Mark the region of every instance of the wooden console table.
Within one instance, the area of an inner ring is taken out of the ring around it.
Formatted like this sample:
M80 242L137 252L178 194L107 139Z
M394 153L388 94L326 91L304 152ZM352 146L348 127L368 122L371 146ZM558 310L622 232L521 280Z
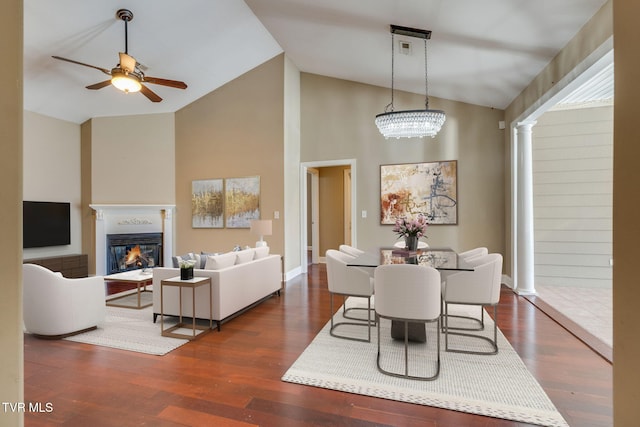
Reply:
M88 277L88 254L75 254L73 255L67 255L48 257L43 258L25 259L23 263L37 264L55 272L60 272L65 278L79 278Z

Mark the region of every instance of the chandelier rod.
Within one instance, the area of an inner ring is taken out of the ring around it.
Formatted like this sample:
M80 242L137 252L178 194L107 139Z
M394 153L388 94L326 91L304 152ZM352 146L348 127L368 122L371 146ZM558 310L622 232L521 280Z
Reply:
M427 56L427 40L425 37L424 42L424 46L425 68L425 109L428 110L429 108L428 84L428 73L427 69L428 65Z
M391 101L385 108L385 112L393 112L394 110L394 57L395 57L394 53L395 41L395 34L393 31L391 41L392 46L391 71Z

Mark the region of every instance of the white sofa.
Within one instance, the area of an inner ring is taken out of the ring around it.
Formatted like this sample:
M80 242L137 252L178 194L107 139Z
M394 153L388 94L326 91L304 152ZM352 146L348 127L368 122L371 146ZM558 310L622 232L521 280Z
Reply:
M241 263L235 263L230 266L222 266L216 269L207 269L217 267L208 259L206 269L194 269L194 277L210 277L212 288L212 316L219 330L222 321L235 315L247 308L273 294L279 294L282 286L282 267L281 256L273 254L257 259L245 260ZM173 277L180 276L180 268L155 267L153 271L153 299L154 323L161 312L161 281ZM163 286L163 315L176 316L180 315L179 298L179 288L174 286ZM196 288L196 309L195 317L201 319L209 319L209 285ZM186 317L193 317L191 289L182 289L182 315ZM222 256L246 256L248 251L255 251L251 249L235 253L231 252Z
M72 335L101 326L104 322L106 312L104 279L100 276L81 278L67 278L42 266L27 263L23 265L23 318L26 331L38 337L55 339Z

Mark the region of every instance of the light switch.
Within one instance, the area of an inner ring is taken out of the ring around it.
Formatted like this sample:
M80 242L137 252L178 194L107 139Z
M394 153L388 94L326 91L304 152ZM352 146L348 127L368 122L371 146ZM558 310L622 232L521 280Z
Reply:
M279 211L274 211L274 219L278 219L280 218L280 214Z
M361 216L363 217L361 218L367 218L367 212L366 210L362 210Z

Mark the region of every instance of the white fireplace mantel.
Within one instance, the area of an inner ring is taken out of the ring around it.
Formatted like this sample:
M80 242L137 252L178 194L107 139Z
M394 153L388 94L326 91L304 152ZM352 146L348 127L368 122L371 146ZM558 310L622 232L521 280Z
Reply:
M89 204L96 213L95 218L95 245L96 275L105 275L107 268L107 257L106 250L108 234L145 233L163 233L163 265L170 266L172 262L173 250L173 236L174 232L173 215L175 205L118 204L117 204Z

